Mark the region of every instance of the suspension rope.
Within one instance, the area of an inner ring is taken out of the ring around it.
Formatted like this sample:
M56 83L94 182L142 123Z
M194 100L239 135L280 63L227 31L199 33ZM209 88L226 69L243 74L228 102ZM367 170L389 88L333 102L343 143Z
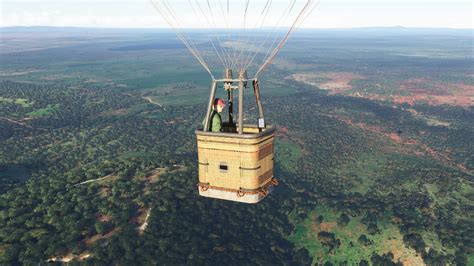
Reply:
M220 32L218 32L222 29L219 29L216 23L214 13L209 1L210 0L207 0L207 4L209 9L214 27L215 32L215 36L216 36L218 41L220 50L223 56L223 58L225 62L223 65L225 68L228 68L228 65L225 54L226 52L223 46L220 36Z
M310 8L308 10L304 16L297 25L297 28L299 28L302 23L308 18L319 5L321 1L322 0L318 0L314 5Z
M225 12L221 0L219 0L219 3L224 20L226 26L227 36L227 44L229 41L230 37L230 33L229 29L230 25L230 18L228 17L229 13L229 0L227 0L227 17ZM230 50L227 46L223 46L223 48L226 52L226 55L229 61L227 68L230 68L231 60L230 54L229 50Z
M290 4L285 10L277 21L277 23L275 24L271 30L267 31L267 33L264 39L260 44L257 50L250 59L246 63L246 64L245 68L249 68L252 63L257 55L259 54L263 47L267 44L267 40L273 35L275 36L273 41L271 45L269 45L266 53L265 54L264 59L268 54L270 49L271 50L275 41L278 39L278 35L274 35L280 23L283 19L285 14L289 14L288 10L291 5L291 1ZM261 30L263 26L263 22L260 28ZM268 15L268 10L267 13Z
M247 14L250 0L246 0L246 3L244 11L243 30L242 39L241 39L242 41L246 33L246 30ZM241 47L240 52L240 53L237 60L236 61L237 66L239 67L239 72L242 67L241 63L242 57L243 52L246 45L247 47L248 43L248 38L247 41L245 44L243 42L239 42Z
M170 14L175 22L177 28L180 32L186 42L190 44L190 45L201 60L205 65L206 66L208 71L212 72L208 66L208 65L204 59L192 38L189 36L187 32L183 31L181 31L182 28L179 22L179 20L175 12L166 1L163 1L165 5L165 7L169 10Z
M239 69L245 70L248 69L244 67L248 58L252 52L252 47L256 47L256 40L258 37L256 33L259 33L257 32L254 33L256 34L246 34L246 40L244 44L242 46L241 52L241 56L239 59ZM255 31L255 30L261 22L264 22L264 12L270 1L271 0L267 0L263 10L260 12L260 16L257 18L255 23L252 28L250 29ZM247 48L248 52L244 53L244 48ZM253 41L250 40L253 39Z
M279 27L280 23L283 21L287 21L295 5L296 1L297 0L293 0L293 2L290 2L287 7L281 15L277 22L273 27L271 31L268 32L263 42L261 42L259 49L255 52L251 60L247 63L246 68L250 67L254 60L261 50L267 43L267 41L271 35L275 35L274 36L273 40L266 50L266 52L264 52L265 56L263 57L262 64L269 55L271 52L275 47L274 47L281 38L278 34L275 34L275 33Z
M273 0L267 0L267 1L264 7L260 13L260 15L257 21L254 26L254 30L258 28L260 30L262 29L267 17L272 1ZM247 69L249 64L248 63L250 60L253 53L252 52L248 52L246 58L243 62L243 64L242 68L246 70ZM253 39L251 43L256 45L258 37L260 37L256 34L254 34ZM267 40L265 39L263 43ZM268 33L267 36L268 38Z
M260 66L264 64L265 62L271 55L278 45L279 41L283 39L285 31L281 37L279 34L279 30L278 33L274 35L273 41L272 42L268 47L266 50L265 56L263 58L261 64L260 62ZM293 1L289 3L288 7L282 15L281 20L278 21L275 26L275 32L278 27L279 26L281 21L282 21L286 22L290 16L296 3L296 0L293 0Z
M188 35L189 41L186 37L185 34L181 32L179 23L174 15L172 10L167 4L164 0L160 1L163 5L161 6L157 3L152 0L150 0L152 4L157 11L173 29L177 35L179 39L183 42L188 49L194 56L210 75L212 79L215 79L213 74L209 67L196 48L194 44ZM166 11L162 7L164 6L168 11L169 15L170 16L166 15Z
M230 27L228 31L229 35L228 34L229 39L228 41L230 46L229 49L231 49L232 53L231 60L232 60L232 64L231 68L234 69L235 67L236 51L234 42L231 41L230 36L230 32L232 29L232 24L230 18L231 20L230 9L230 0L227 0L227 15L228 13Z
M216 28L214 22L214 27L213 26L203 10L200 5L198 1L197 0L195 1L197 5L208 25L211 28ZM211 33L209 33L208 37L218 57L223 65L225 66L227 64L225 64L221 55L215 46L213 39L212 41ZM198 17L200 17L198 12L195 10L194 5L193 5L190 3L191 7ZM222 47L222 46L219 39L219 46ZM187 1L189 2L191 1L189 0Z
M225 63L221 55L217 49L210 35L208 36L210 41L212 46L218 57L223 65L225 65ZM192 0L188 0L188 2L192 9L195 14L198 14L191 1ZM202 22L202 20L200 16L197 16L200 21Z
M213 49L203 46L204 38L194 39L194 34L185 31L181 25L187 25L187 20L177 16L183 6L167 0L150 0L153 6L170 26L191 53L211 76L214 80L214 75L206 59L211 59L212 64L219 62L227 69L246 70L250 67L257 68L253 78L258 79L260 73L271 64L287 42L291 33L303 23L319 4L321 0L307 0L302 3L297 0L290 0L281 14L276 19L276 25L270 12L274 9L273 0L269 0L249 3L252 0L236 1L242 3L236 6L229 0L214 0L220 5L213 7L213 0L206 0L206 2L199 0L186 0L194 14L198 16L198 23L206 25L211 29L204 32ZM243 18L239 18L238 25L232 24L233 14L239 11L243 12ZM221 32L219 28L222 22L216 22L220 13L228 33ZM280 30L282 25L291 25L287 31ZM218 59L209 57L214 52ZM295 20L291 20L293 14L297 15Z
M227 33L228 31L228 37L227 41L228 43L232 42L230 40L230 34L231 22L230 18L231 20L230 13L230 0L227 0L227 15L228 21L229 25L228 23L228 28ZM230 57L230 53L231 47L228 47L229 51L229 55Z
M255 75L255 79L257 79L260 73L272 62L276 55L282 48L287 41L290 34L296 27L296 25L300 25L300 21L303 17L307 18L306 14L306 10L314 4L315 4L315 1L311 0L308 0L308 1L301 11L299 13L296 19L281 41L280 42L276 49L273 51L271 55L265 62L258 70ZM318 2L320 1L316 2L317 4L320 3Z

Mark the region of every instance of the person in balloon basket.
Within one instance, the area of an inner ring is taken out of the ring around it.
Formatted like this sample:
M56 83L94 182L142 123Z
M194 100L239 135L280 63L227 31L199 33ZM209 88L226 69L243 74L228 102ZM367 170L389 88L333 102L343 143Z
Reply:
M220 113L224 110L225 106L225 102L220 98L216 98L214 101L213 105L213 109L210 117L209 130L209 131L214 132L222 132L223 130L222 125L222 121ZM203 125L205 121L204 119L203 123Z

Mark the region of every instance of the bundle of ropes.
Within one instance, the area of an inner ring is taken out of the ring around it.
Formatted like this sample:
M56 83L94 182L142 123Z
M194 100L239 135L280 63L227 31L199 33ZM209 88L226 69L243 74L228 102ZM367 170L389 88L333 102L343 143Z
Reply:
M167 23L176 33L178 37L210 75L214 80L214 71L226 69L245 70L253 69L248 73L257 79L261 72L271 63L287 41L291 32L298 28L314 9L320 1L310 0L292 0L288 1L268 0L151 0L153 5Z

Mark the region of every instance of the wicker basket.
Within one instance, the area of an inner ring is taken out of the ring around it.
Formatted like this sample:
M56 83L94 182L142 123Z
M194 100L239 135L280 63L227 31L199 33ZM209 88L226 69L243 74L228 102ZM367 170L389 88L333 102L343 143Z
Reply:
M271 126L261 129L255 126L249 125L244 125L244 134L232 133L232 130L226 129L229 133L221 133L205 132L201 130L196 131L198 151L199 169L199 192L201 196L216 198L249 203L257 203L267 195L277 183L273 176L273 143L275 127Z

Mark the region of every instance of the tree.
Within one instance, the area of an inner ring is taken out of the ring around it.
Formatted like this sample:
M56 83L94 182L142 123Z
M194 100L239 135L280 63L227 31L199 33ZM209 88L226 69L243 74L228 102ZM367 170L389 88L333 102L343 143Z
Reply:
M349 223L350 219L348 215L344 213L342 213L339 217L338 221L338 225L345 226Z

